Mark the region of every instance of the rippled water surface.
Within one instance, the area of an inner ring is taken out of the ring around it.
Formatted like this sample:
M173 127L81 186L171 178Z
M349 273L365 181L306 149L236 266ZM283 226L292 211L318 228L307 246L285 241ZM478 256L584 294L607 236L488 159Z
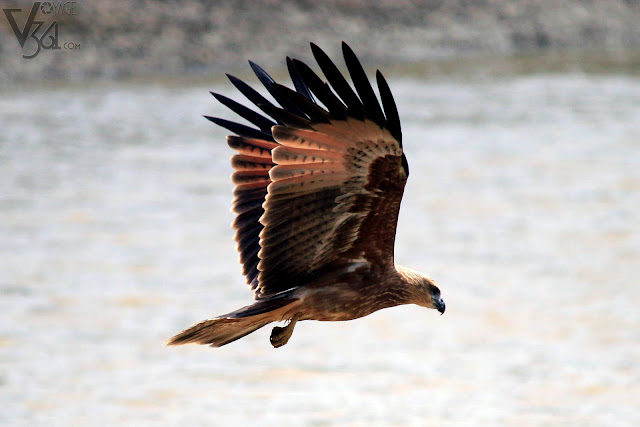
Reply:
M640 78L621 75L550 74L480 79L390 78L403 120L405 148L412 169L400 215L396 254L397 262L426 272L438 280L448 307L444 316L418 307L397 307L348 323L299 323L289 345L275 351L270 345L268 327L220 350L196 346L164 348L164 340L192 323L251 303L251 294L239 272L230 226L231 172L224 131L203 120L201 113L233 118L208 95L208 89L232 95L231 85L124 84L35 88L0 93L0 391L1 425L446 425L450 424L565 425L639 425L640 413Z

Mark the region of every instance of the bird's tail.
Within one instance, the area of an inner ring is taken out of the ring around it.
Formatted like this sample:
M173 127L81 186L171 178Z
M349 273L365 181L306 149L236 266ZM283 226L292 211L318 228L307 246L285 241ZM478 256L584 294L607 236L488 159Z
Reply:
M274 321L282 321L282 314L287 311L287 306L298 301L297 299L285 298L278 298L270 300L259 301L251 305L219 317L203 321L190 327L171 338L165 345L172 346L181 345L190 343L205 344L218 347L228 344L249 334Z
M227 344L245 336L270 323L273 319L265 319L264 315L257 319L251 317L235 319L223 318L216 318L203 321L183 331L172 338L167 343L168 346L173 346L191 343L203 344L208 344L215 347L219 347Z

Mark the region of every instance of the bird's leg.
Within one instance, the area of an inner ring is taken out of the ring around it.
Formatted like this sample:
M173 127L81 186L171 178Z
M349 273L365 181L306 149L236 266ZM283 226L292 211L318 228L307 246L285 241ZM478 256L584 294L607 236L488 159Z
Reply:
M301 316L301 313L297 313L290 321L285 327L274 327L270 337L270 341L274 348L277 348L283 346L287 343L291 336L293 332L295 325Z

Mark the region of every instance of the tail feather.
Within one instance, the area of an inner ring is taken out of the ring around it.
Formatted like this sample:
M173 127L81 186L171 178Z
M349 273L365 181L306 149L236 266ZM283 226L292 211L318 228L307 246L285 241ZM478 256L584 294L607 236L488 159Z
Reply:
M202 321L181 332L169 340L165 345L174 346L193 343L218 347L228 344L245 336L272 322L282 320L283 313L287 312L290 305L299 301L294 298L279 297L268 300L259 301L254 304L216 318Z
M220 347L243 337L266 325L274 320L264 315L244 318L216 318L203 321L183 331L172 338L167 343L168 346L173 346L193 343L205 345L206 344L216 347Z

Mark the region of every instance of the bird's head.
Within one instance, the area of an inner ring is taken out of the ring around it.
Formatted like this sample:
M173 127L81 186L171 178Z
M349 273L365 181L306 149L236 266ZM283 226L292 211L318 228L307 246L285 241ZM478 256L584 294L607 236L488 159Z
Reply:
M444 314L446 307L444 300L442 299L440 290L432 279L424 276L424 282L422 286L426 288L427 298L428 303L425 307L433 308L439 311L441 315Z
M445 311L445 303L441 296L441 293L434 279L413 270L404 267L398 266L397 269L400 275L403 279L413 290L412 300L411 302L424 307L438 310L442 315Z

